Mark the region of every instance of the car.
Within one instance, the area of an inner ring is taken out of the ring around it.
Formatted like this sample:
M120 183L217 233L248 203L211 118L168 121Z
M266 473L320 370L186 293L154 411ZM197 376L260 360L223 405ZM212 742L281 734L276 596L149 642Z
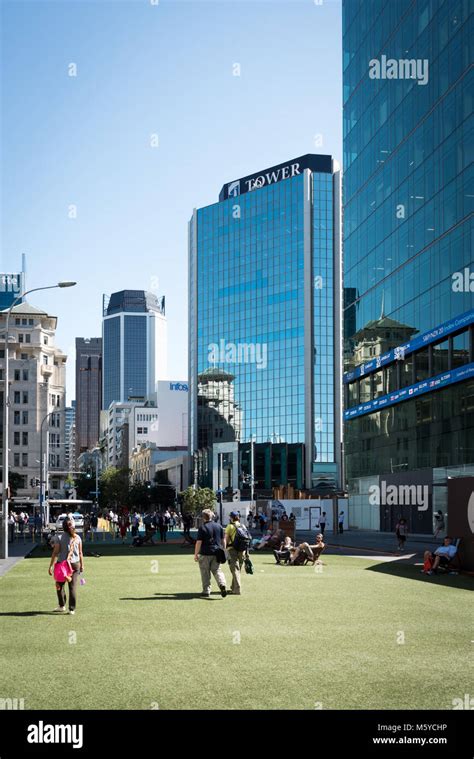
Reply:
M84 524L84 520L83 515L79 512L74 512L73 517L75 524L75 528L83 528ZM56 528L61 531L63 527L63 521L67 518L67 514L63 513L57 518L56 523Z

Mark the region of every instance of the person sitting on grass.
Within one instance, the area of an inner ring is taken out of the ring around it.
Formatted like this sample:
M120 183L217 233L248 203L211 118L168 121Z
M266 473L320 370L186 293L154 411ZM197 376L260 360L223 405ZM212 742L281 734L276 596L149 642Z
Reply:
M439 565L447 567L457 553L457 547L452 544L452 537L446 536L443 541L443 545L435 550L435 552L425 551L424 556L424 566L422 573L430 575L437 572Z
M306 542L299 545L292 553L290 564L294 565L299 556L303 554L314 564L318 561L321 554L325 550L325 545L323 541L323 536L320 532L316 537L316 545L310 545Z
M291 557L291 549L294 547L292 542L291 537L287 536L280 546L279 550L274 549L273 553L275 557L277 564L281 564L281 560L287 564Z

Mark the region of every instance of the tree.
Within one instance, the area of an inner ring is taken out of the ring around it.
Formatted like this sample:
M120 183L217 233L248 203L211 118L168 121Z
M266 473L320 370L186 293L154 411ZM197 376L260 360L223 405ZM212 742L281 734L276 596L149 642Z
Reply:
M109 466L101 474L99 482L99 488L100 494L99 501L101 507L109 507L128 506L129 501L130 481L129 483L130 471L128 468L120 468Z
M179 495L181 495L183 503L183 511L191 511L195 513L200 513L202 510L207 509L215 510L216 504L216 497L214 491L209 488L195 488L189 487Z
M143 483L135 483L130 487L129 492L128 503L131 510L135 509L140 511L147 510L150 505L150 488Z
M92 478L91 473L83 472L76 476L73 482L73 486L76 491L76 495L79 500L89 500L91 497L91 491L95 490L95 482Z
M10 470L8 480L9 478L9 484L10 492L12 496L16 496L18 489L23 486L23 480L22 476L18 473Z

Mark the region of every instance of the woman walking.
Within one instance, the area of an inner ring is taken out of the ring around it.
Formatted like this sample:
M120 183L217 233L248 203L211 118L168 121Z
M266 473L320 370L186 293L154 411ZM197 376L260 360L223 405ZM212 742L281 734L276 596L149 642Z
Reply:
M66 596L65 585L68 584L69 588L69 613L74 615L76 606L76 600L77 586L79 575L84 569L83 555L81 538L77 535L74 525L71 520L66 518L63 523L63 534L56 538L56 542L53 549L49 569L49 574L53 576L53 567L56 558L58 563L66 561L70 563L71 573L70 580L66 579L56 582L56 587L58 599L58 606L54 611L61 612L66 612Z
M404 518L400 518L396 526L396 536L398 540L398 546L399 550L404 551L405 542L408 536L408 526L406 521Z

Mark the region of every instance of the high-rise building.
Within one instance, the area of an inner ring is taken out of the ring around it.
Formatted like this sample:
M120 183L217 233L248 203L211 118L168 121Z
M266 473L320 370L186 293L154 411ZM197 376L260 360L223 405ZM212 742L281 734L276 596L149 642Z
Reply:
M473 67L474 17L472 3L449 0L344 0L344 249L345 446L351 525L391 531L401 515L407 519L411 532L432 533L434 511L448 512L448 478L474 474L474 369L473 358L474 289L473 230L474 190Z
M76 338L76 456L94 447L99 440L100 424L100 413L102 405L102 338Z
M65 471L74 471L76 464L76 401L72 400L71 406L66 407L65 412Z
M329 481L335 490L340 484L342 407L340 394L342 354L341 339L341 300L340 173L337 163L328 155L305 155L224 185L217 203L194 211L189 227L189 283L190 451L194 456L194 478L201 483L216 486L216 454L225 458L230 483L236 484L243 471L248 473L251 443L255 444L255 473L257 488L266 489L287 483L308 489Z
M154 294L140 290L124 290L113 294L109 297L104 296L103 311L103 392L102 409L107 410L112 402L122 403L132 400L144 399L154 393L156 382L160 379L165 379L167 375L167 328L164 297L158 299Z
M24 301L12 309L9 328L9 378L10 382L9 453L10 484L12 484L11 472L19 476L18 498L37 500L39 496L36 482L40 477L40 436L42 431L43 474L48 471L48 488L50 495L62 496L65 476L65 377L67 356L55 344L55 332L58 319ZM4 380L5 364L4 341L0 346L0 397L2 410L5 396ZM4 340L6 315L3 311L0 315L0 332ZM3 410L0 418L3 426Z

